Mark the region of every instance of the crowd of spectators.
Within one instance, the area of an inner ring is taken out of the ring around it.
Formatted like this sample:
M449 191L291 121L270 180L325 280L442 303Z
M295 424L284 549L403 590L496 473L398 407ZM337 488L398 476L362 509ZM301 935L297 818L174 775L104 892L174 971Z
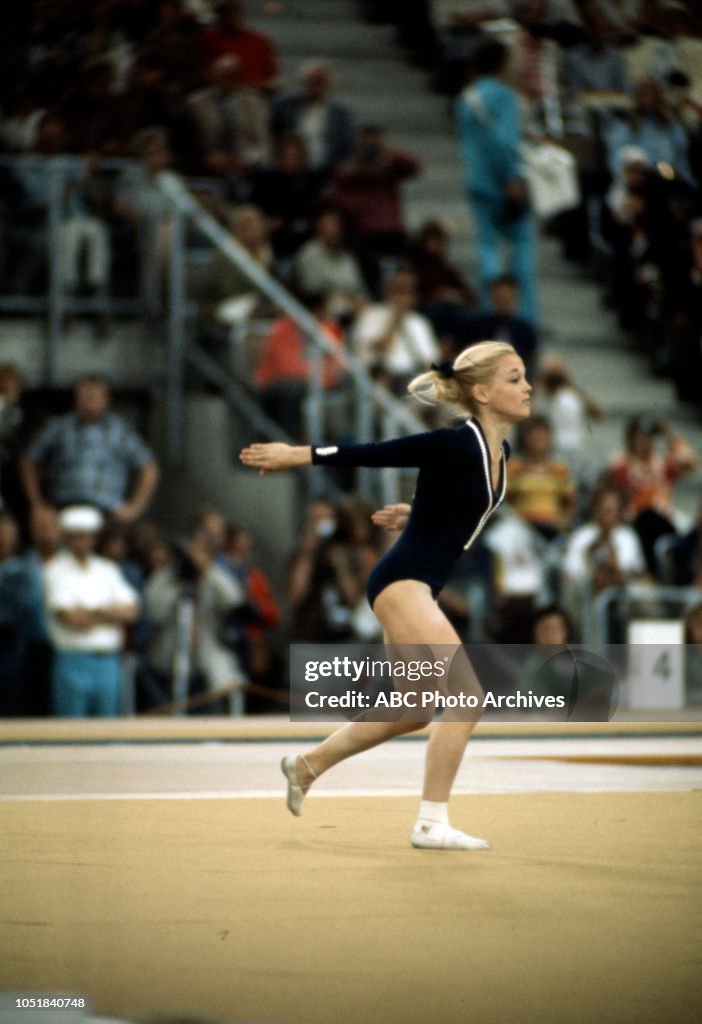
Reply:
M401 6L372 0L359 4L368 18L396 22L399 41L432 73L434 86L454 94L459 146L467 167L467 194L476 228L476 281L449 260L450 228L437 216L409 234L403 210L402 183L422 173L417 156L397 148L380 125L358 125L330 64L313 58L301 64L296 82L283 79L274 40L249 24L241 0L194 4L185 0L104 0L98 5L42 0L13 25L12 47L1 73L5 87L0 112L0 145L7 154L25 158L0 170L0 263L7 292L40 292L45 282L47 255L46 218L52 184L46 157L64 155L62 215L57 238L64 294L91 298L100 334L109 329L109 296L137 287L138 252L148 248L155 277L167 262L170 234L167 202L157 185L158 172L168 168L211 186L216 214L262 265L303 296L324 292L329 314L338 319L353 346L355 318L365 303L384 300L388 274L410 268L416 274L418 312L427 317L437 343L459 348L489 326L511 335L532 368L537 346L536 234L520 152L521 140L553 138L575 157L582 201L546 225L562 239L564 253L602 281L602 297L649 358L654 372L671 376L681 400L697 403L702 358L696 330L702 261L700 50L702 26L694 9L669 0L474 0L426 0ZM252 288L216 259L202 282L202 333L223 335L233 318L214 325L211 313ZM508 314L526 326L506 325L493 284L511 276L517 288ZM252 303L234 307L236 324L251 314ZM501 256L503 242L513 249L507 264Z
M598 459L587 443L590 421L606 414L579 386L560 357L540 355L534 218L518 148L524 137L553 137L575 156L582 201L545 226L562 240L564 255L601 282L602 296L659 374L671 376L681 400L699 404L702 273L702 106L698 101L702 25L695 11L664 0L528 0L440 0L403 4L366 0L367 16L397 22L399 39L430 72L434 86L452 96L477 234L475 282L450 256L452 227L437 213L412 233L404 216L403 183L423 172L416 155L396 147L381 125L358 125L330 64L316 59L300 65L297 83L283 80L274 42L249 26L242 2L103 0L98 4L41 0L17 20L1 67L0 146L18 161L0 166L0 266L6 291L40 294L45 285L52 156L64 156L58 241L65 294L93 296L106 329L110 293L134 286L135 255L147 244L160 274L169 260L171 223L157 175L168 168L208 187L212 209L254 262L274 274L298 295L332 344L354 352L376 383L399 395L413 373L489 335L515 344L537 384L537 414L515 440L508 504L476 549L467 554L441 601L464 636L526 641L534 613L546 602L562 601L571 630L583 632L583 604L604 589L638 581L690 585L702 582L702 527L684 523L672 500L675 481L698 468L696 456L671 425L643 412L628 424L622 456ZM23 377L13 365L0 366L0 564L3 712L67 713L66 630L81 633L81 653L99 656L127 653L136 666L137 706L148 709L173 699L175 663L186 676L185 691L220 691L241 680L276 686L274 629L293 639L379 639L363 596L366 574L390 537L356 500L314 502L291 559L286 592L278 595L252 560L253 535L205 509L185 537L175 541L145 517L158 481L157 462L137 432L111 410L109 387L98 377L77 384L74 409L30 437L22 408ZM246 275L216 254L201 277L200 338L227 351L229 335L263 310L264 329L249 380L265 410L296 438L304 437L302 409L310 365L300 330L290 317L273 317ZM126 588L85 609L50 595L45 577L90 566L103 581L116 578L102 563L117 564ZM344 372L330 355L321 366L326 391L344 391ZM77 682L87 712L98 706ZM512 245L512 262L502 263L501 246ZM99 515L86 530L86 508Z
M169 533L148 516L159 475L156 459L128 419L112 411L109 385L100 377L84 377L75 383L73 411L52 417L33 432L24 421L23 378L14 365L0 366L3 423L0 528L0 713L73 716L184 708L221 712L236 689L276 701L284 698L283 642L382 642L379 626L364 597L368 574L406 513L406 505L378 512L354 495L352 481L345 499L314 499L288 558L284 587L278 591L257 563L253 531L229 522L217 507L201 508L183 535ZM506 505L460 563L439 601L466 640L529 643L545 606L556 608L575 640L587 640L588 615L597 594L633 584L697 587L702 583L702 528L681 518L674 503L674 482L699 466L694 452L669 424L642 413L627 425L624 450L607 461L579 466L568 459L569 432L555 433L545 415L536 411L515 438ZM563 360L553 356L536 383L537 411L554 399L545 382L557 367L572 400L587 401L571 380ZM278 345L297 326L284 318L277 322ZM690 604L690 636L697 636L697 604ZM626 639L619 626L609 642Z
M103 378L85 377L75 383L73 411L53 417L35 430L24 430L23 378L13 365L0 366L0 382L13 403L2 434L3 458L0 480L0 715L113 716L127 710L146 710L189 701L209 711L228 706L208 698L215 690L222 701L238 686L264 684L271 690L276 667L269 636L281 624L281 602L253 557L255 538L249 530L228 521L217 508L202 508L183 536L169 534L146 516L160 475L155 458L130 420L110 410L110 387Z
M554 139L575 157L581 201L546 226L562 240L564 254L601 282L603 303L612 308L657 375L671 377L679 398L699 408L700 350L698 324L702 237L700 187L702 180L702 21L697 6L668 0L522 0L424 0L399 7L381 0L363 0L368 17L397 24L398 39L431 74L435 88L459 97L457 107L467 157L476 166L468 187L484 252L482 263L495 264L497 235L512 236L516 252L514 272L527 281L534 260L523 256L528 222L505 197L515 178L509 150L498 151L515 131L511 89L519 93L523 136ZM481 74L485 37L505 43L512 57L506 77L498 62L488 75ZM492 210L498 181L502 180L502 224ZM465 90L465 65L477 58L478 74ZM480 149L480 137L492 132L498 143L490 150Z

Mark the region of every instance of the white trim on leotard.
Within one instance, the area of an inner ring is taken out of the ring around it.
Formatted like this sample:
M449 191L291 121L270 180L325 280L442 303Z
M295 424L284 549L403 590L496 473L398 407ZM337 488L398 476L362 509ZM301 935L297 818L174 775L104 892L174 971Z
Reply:
M464 550L468 549L482 530L488 518L503 501L506 490L506 472L504 446L501 451L501 465L502 485L499 497L494 491L492 483L490 456L487 444L480 428L473 420L466 420L466 425L471 427L478 441L481 452L488 496L488 505L472 534L464 546Z

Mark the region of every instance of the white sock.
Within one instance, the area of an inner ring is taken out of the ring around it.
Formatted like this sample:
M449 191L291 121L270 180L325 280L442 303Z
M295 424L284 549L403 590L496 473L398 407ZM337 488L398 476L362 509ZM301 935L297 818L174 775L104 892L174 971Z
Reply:
M448 802L436 802L421 800L418 818L418 824L422 823L443 824L448 825Z

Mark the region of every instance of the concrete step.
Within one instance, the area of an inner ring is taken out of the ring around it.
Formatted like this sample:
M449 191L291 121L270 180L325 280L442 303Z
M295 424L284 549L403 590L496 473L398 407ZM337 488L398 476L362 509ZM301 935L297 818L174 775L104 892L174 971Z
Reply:
M422 172L421 176L410 180L405 185L406 195L414 201L440 196L451 198L461 196L463 192L463 180L461 174L454 168L447 166L438 166L424 159Z
M456 166L455 161L457 160L456 145L453 135L434 132L433 135L417 132L407 133L402 123L394 125L390 124L387 127L387 137L392 146L399 149L405 149L416 154L421 159L423 155L425 159L433 164L440 164L445 163L450 166Z
M248 0L246 6L249 24L267 32L279 19L288 21L293 20L315 23L320 20L330 21L355 22L358 16L358 6L354 0L282 0L278 2L267 0Z
M605 421L592 424L592 450L605 466L614 453L622 450L626 423L631 415L645 411L672 421L698 452L702 454L702 423L691 408L678 402L672 385L668 380L653 377L642 357L618 328L611 313L603 308L601 302L601 285L560 258L557 244L551 238L543 238L540 247L540 290L544 322L553 333L543 344L543 352L558 351L565 358L574 380L608 412ZM702 475L699 471L675 485L675 504L689 516L695 516L702 500Z
M349 98L349 105L360 123L401 124L404 131L420 132L433 138L437 131L437 111L433 98L419 95L410 95L400 101L393 95L356 94Z
M164 346L153 330L148 331L142 322L134 321L115 321L109 335L101 339L96 338L90 321L86 318L74 321L67 330L55 354L56 372L55 385L70 386L78 376L94 372L105 375L121 387L143 387L160 378L165 363ZM29 381L43 380L46 363L46 331L43 319L28 318L3 318L0 322L0 335L2 339L2 361L17 363Z
M396 58L396 49L393 41L394 33L391 27L342 22L331 20L304 21L279 18L266 24L266 30L278 48L287 54L288 59L301 57L310 58L323 55L329 59L337 56L352 57L362 57L369 54L375 58L391 61Z
M342 53L335 53L331 62L337 83L337 93L345 102L351 102L357 93L375 95L381 91L402 96L418 94L426 89L425 76L419 71L401 64L389 63L386 57L375 56L371 48L362 53L348 56ZM300 62L300 56L297 51L292 54L281 52L281 66L287 78L294 76ZM318 50L310 44L304 59L310 59L316 56L325 57L329 55Z

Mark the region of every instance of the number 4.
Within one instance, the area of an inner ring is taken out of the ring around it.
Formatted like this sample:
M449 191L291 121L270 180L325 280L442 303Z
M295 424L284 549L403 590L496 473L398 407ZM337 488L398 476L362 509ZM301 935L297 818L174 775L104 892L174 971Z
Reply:
M670 652L667 650L663 650L659 655L653 665L652 670L652 675L666 681L671 677Z

